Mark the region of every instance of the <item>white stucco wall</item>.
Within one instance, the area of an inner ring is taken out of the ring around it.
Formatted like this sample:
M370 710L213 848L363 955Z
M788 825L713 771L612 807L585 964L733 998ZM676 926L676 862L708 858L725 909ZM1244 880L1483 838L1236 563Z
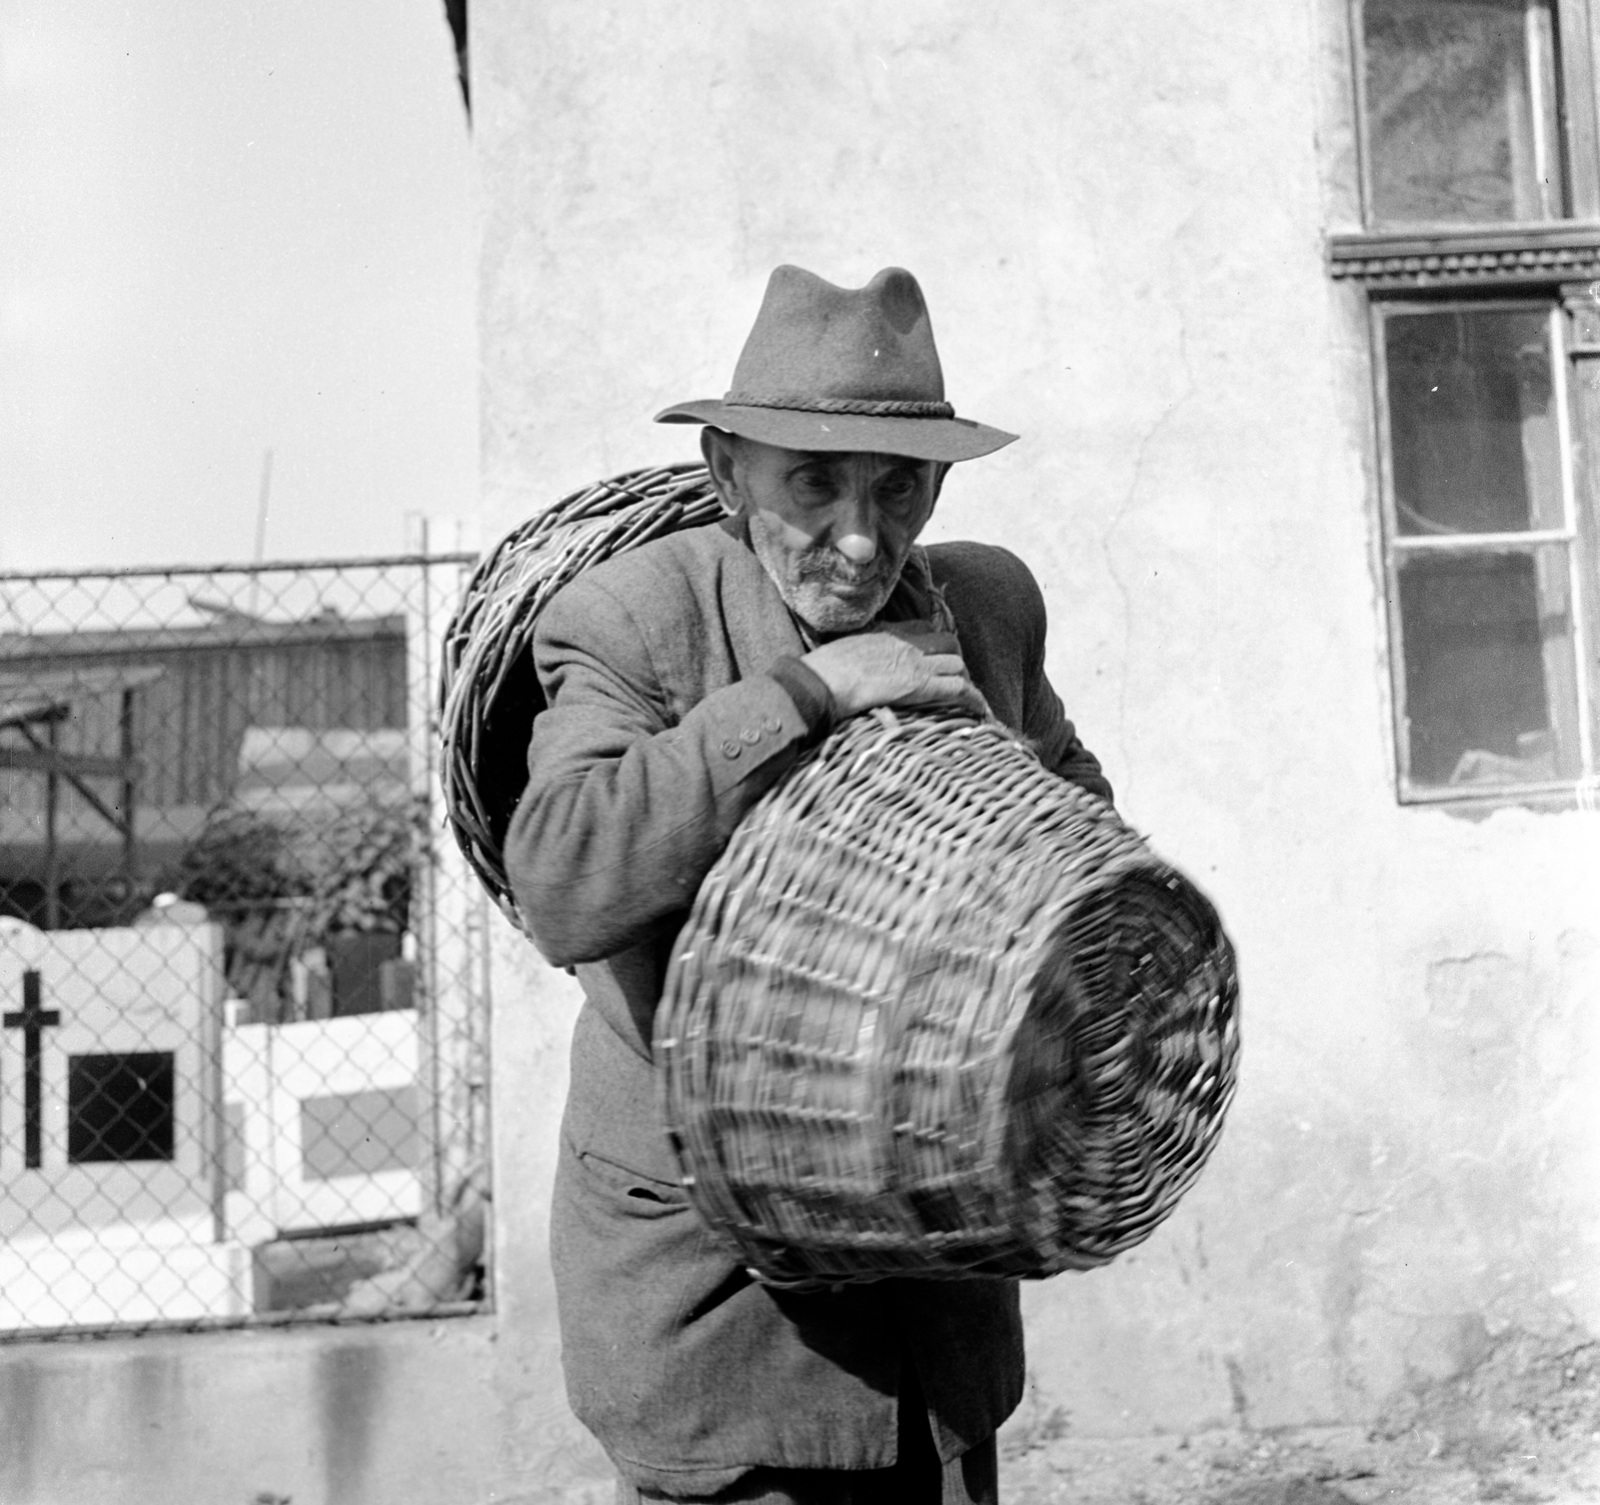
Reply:
M1034 1411L1091 1431L1367 1419L1400 1386L1470 1363L1489 1331L1600 1326L1596 1154L1600 868L1594 816L1504 810L1479 820L1396 805L1370 482L1370 414L1359 306L1325 276L1321 236L1353 214L1340 7L1251 0L1219 10L1170 0L1082 6L816 3L491 3L476 9L477 127L489 214L484 272L486 534L602 474L695 454L695 433L646 421L669 400L722 393L771 266L790 260L851 286L898 262L923 281L957 410L1022 433L1024 442L954 474L931 531L1012 545L1034 565L1052 612L1051 674L1086 740L1106 762L1125 813L1212 892L1240 949L1245 989L1246 1065L1236 1110L1212 1169L1168 1227L1114 1268L1029 1289Z
M597 476L695 454L695 432L647 421L668 401L722 393L772 265L791 260L851 286L898 262L923 281L957 409L1025 438L952 476L931 533L1003 542L1031 561L1052 612L1051 676L1134 822L1216 898L1242 958L1246 1052L1240 1094L1213 1165L1168 1225L1109 1269L1028 1288L1031 1393L1014 1426L1106 1433L1369 1419L1403 1387L1469 1367L1497 1331L1600 1330L1600 819L1506 808L1480 819L1397 806L1370 480L1371 412L1359 301L1325 277L1322 233L1354 222L1341 0L1136 0L1083 4L740 0L474 0L474 126L482 171L485 538ZM0 1498L26 1505L92 1498L115 1480L119 1500L291 1496L296 1505L605 1499L604 1460L564 1408L545 1217L576 989L496 920L494 966L495 1315L465 1321L0 1349Z

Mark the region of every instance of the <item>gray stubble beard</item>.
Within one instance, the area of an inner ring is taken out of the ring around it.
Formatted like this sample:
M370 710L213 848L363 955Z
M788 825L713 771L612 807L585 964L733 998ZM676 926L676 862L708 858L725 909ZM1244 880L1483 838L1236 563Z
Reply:
M882 582L869 610L863 611L846 605L824 590L820 602L805 589L809 585L818 585L817 576L830 581L838 576L831 567L807 570L804 561L814 556L821 561L833 552L824 545L793 556L785 555L762 530L758 521L752 518L749 527L749 536L753 552L789 609L815 632L831 636L860 631L872 622L888 600L899 574L898 568ZM794 578L790 577L785 568L788 564L795 567Z

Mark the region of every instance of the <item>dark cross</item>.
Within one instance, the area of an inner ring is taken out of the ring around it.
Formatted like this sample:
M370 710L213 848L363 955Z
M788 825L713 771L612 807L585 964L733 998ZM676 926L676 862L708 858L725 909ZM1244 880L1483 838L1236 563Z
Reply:
M42 1009L40 974L36 970L23 973L23 1007L21 1011L7 1012L3 1017L4 1028L21 1028L24 1033L25 1089L25 1168L36 1169L42 1166L42 1031L44 1027L60 1025L60 1011Z

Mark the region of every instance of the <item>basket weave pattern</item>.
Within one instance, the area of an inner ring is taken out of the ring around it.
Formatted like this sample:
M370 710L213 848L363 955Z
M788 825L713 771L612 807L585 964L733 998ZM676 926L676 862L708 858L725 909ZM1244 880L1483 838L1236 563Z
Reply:
M443 640L440 704L443 790L451 828L466 858L510 922L522 930L502 855L506 830L527 779L526 754L534 718L545 706L529 650L539 615L555 592L592 566L666 534L715 520L721 514L703 465L685 464L628 472L569 495L508 534L476 568Z
M655 1042L667 1122L697 1209L738 1244L747 1263L770 1283L804 1285L903 1276L1040 1275L1101 1264L1148 1236L1196 1177L1214 1145L1234 1085L1238 1047L1233 951L1208 901L1097 799L1054 776L1005 728L951 716L876 713L848 722L748 815L704 883L672 956Z
M707 878L675 950L655 1036L664 1106L694 1202L768 1281L805 1286L889 1276L1042 1275L1100 1264L1149 1236L1200 1171L1216 1141L1238 1069L1237 988L1232 952L1211 905L1098 800L1055 777L1004 728L959 717L878 713L847 723L750 813ZM527 781L526 748L543 700L529 649L540 612L558 589L601 560L720 514L703 467L684 465L631 472L570 495L506 537L476 570L444 641L441 704L444 791L451 827L469 863L511 921L521 929L502 855L507 825Z

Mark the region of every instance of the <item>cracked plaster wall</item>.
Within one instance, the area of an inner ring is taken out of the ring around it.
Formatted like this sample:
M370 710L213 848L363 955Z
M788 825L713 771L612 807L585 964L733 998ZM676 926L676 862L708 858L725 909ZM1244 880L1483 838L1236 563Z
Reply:
M1320 237L1353 213L1340 6L1251 0L1220 9L1167 0L1112 5L777 3L486 0L474 10L475 110L486 214L483 277L485 537L597 475L696 454L693 431L652 427L647 417L671 400L722 393L771 266L787 259L856 285L885 263L907 264L924 282L957 410L1023 433L1023 443L954 473L931 532L1007 543L1031 562L1052 611L1051 674L1087 742L1105 759L1125 813L1215 895L1240 949L1247 1058L1239 1100L1214 1166L1168 1226L1113 1268L1028 1289L1033 1410L1087 1432L1369 1419L1400 1386L1460 1369L1499 1328L1598 1330L1600 826L1593 816L1503 810L1477 822L1396 805L1370 494L1370 407L1359 305L1326 279ZM548 1349L541 1205L572 990L502 935L498 1075L540 1090L498 1097L497 1145L526 1201L501 1217L503 1340ZM587 1469L580 1441L561 1468Z

